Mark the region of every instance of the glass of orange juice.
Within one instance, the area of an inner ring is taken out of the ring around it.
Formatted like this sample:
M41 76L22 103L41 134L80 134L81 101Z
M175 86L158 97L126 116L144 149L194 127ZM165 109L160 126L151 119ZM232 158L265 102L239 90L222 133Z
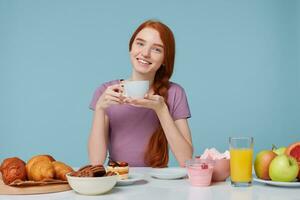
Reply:
M230 137L229 139L230 153L230 170L231 184L238 187L241 186L250 186L252 183L252 171L253 149L253 137Z

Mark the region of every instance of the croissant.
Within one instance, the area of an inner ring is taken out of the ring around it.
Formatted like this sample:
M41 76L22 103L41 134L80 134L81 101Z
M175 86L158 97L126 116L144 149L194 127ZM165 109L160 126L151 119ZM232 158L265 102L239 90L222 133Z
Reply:
M36 162L32 165L30 170L30 174L29 174L32 179L32 180L37 181L41 181L47 179L54 179L55 173L54 167L53 166L51 162L46 160L44 160L42 161Z
M67 180L66 175L67 173L75 171L71 168L71 167L62 162L58 161L54 161L53 163L52 161L53 168L54 166L55 174L55 178L57 179L66 181Z
M36 170L35 172L32 172L32 167L35 163L43 161L47 161L51 163L52 162L56 160L51 156L49 155L38 155L33 157L27 162L26 166L26 170L27 174L29 180L34 180L32 176L32 174L36 174Z
M0 170L2 174L2 178L4 183L8 185L9 184L18 179L25 181L26 179L26 173L25 162L22 160L16 157L11 157L13 158L8 158L4 160L3 161L1 165Z

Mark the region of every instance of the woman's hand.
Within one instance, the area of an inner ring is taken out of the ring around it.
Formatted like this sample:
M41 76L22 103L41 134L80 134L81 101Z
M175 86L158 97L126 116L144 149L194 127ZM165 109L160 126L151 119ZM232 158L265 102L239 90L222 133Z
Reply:
M123 86L122 88L121 84L116 84L108 87L107 88L103 93L98 100L96 104L96 110L104 110L110 106L113 105L118 104L122 104L123 102L124 97L123 96Z
M131 105L139 107L143 107L147 108L152 109L157 113L158 113L164 109L168 107L167 106L165 102L163 97L159 95L146 94L144 99L135 99L127 98L123 101Z

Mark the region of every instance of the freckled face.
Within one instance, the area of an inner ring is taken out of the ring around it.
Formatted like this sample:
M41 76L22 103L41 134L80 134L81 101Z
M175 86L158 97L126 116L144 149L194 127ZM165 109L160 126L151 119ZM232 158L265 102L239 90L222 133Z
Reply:
M150 28L144 28L137 34L132 44L130 55L131 62L133 66L134 71L137 73L144 75L152 75L154 76L156 72L160 67L163 63L164 57L164 47L160 37L159 32L154 29Z

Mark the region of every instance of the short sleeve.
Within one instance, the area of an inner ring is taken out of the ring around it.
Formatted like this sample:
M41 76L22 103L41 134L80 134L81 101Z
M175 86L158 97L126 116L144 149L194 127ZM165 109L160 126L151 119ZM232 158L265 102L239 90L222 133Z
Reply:
M174 120L182 119L186 119L191 117L191 115L190 111L186 94L184 90L180 85L173 83L172 83L170 88L169 89L169 94L168 92L169 98L168 96L168 101L170 112L171 115Z
M91 101L89 107L91 110L95 110L96 104L98 100L102 94L105 90L106 88L104 84L101 85L101 86L96 89L94 93Z

